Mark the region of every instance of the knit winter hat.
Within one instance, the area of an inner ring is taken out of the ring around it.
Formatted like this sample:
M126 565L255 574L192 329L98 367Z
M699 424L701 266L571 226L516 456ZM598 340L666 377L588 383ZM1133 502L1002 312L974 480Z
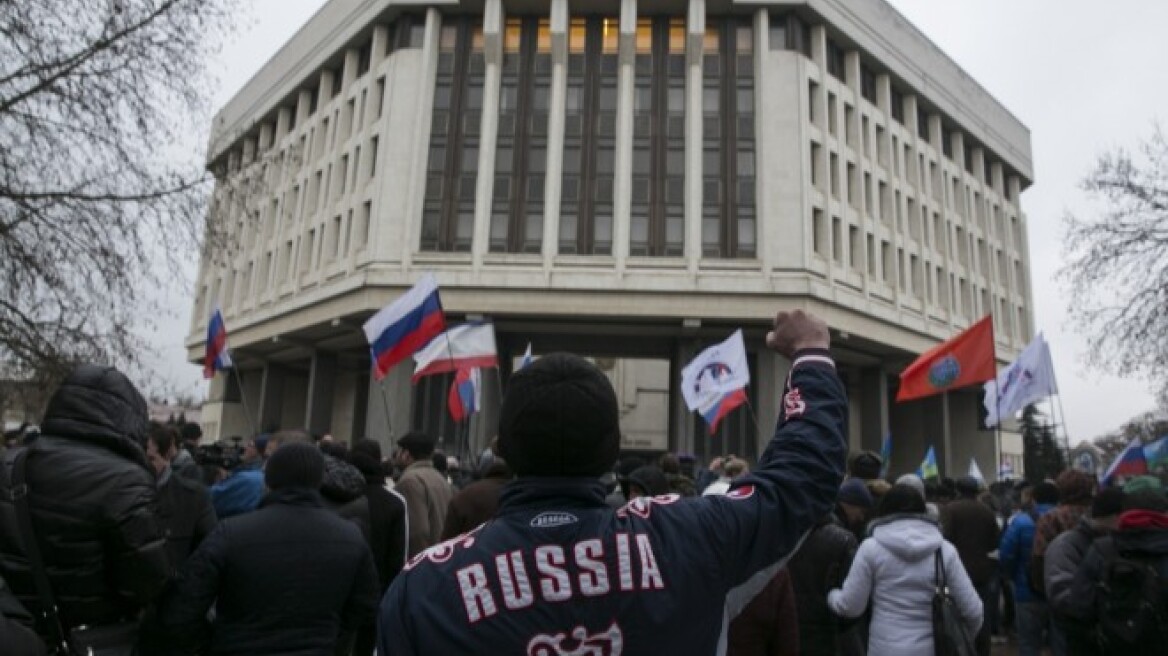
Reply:
M657 496L669 493L669 483L663 471L659 468L653 465L646 465L636 470L630 474L627 480L630 487L635 485L641 489L646 496Z
M850 478L845 481L841 487L837 498L840 503L844 503L862 508L868 509L873 507L873 500L863 480L856 478Z
M897 485L908 485L917 491L920 495L922 499L926 498L924 481L920 477L915 474L909 473L911 474L906 474L897 479L895 483Z
M879 479L883 463L881 456L872 451L864 451L853 456L848 463L848 472L853 477L868 480Z
M511 376L500 412L498 437L499 453L519 476L598 477L612 468L619 455L620 431L616 396L610 381L597 367L580 357L565 353L554 353L543 357Z
M1124 492L1128 494L1132 494L1144 491L1151 491L1164 496L1163 486L1157 476L1145 475L1133 477L1127 481L1123 488Z
M272 491L291 487L301 487L316 490L321 487L324 471L324 457L317 447L309 444L293 443L281 446L267 461L264 474L265 485Z
M1125 497L1125 492L1118 488L1108 488L1100 491L1095 497L1092 503L1091 512L1091 518L1100 518L1119 515L1122 511Z

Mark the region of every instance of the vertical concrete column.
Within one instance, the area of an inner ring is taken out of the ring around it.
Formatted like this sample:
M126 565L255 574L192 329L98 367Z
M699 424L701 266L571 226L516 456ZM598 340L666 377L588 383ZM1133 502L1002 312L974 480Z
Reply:
M550 18L553 66L548 131L548 144L544 200L544 222L542 250L545 270L550 274L558 248L559 218L561 199L566 102L567 35L569 20L568 0L552 0Z
M399 365L393 368L383 380L377 381L371 376L369 380L365 422L366 436L382 443L384 452L388 446L391 450L396 439L410 430L412 417L412 389L410 381L411 367L407 364Z
M778 418L787 379L792 363L786 358L764 347L757 354L756 406L758 427L758 453L762 454L773 434Z
M271 363L265 363L262 372L260 389L258 414L259 420L257 428L260 432L265 431L274 426L279 426L282 415L282 406L284 379L284 373L278 366Z
M296 119L295 124L298 129L308 118L312 100L312 93L308 90L301 90L298 95L298 99L296 111ZM306 157L307 153L301 154Z
M767 138L766 123L776 117L768 116L764 108L771 92L771 82L768 78L770 55L769 42L769 13L761 9L755 12L753 23L754 39L754 119L756 180L774 181L774 170L773 157L776 149ZM770 201L771 195L766 192L767 185L755 184L756 222L756 252L763 265L763 270L768 275L775 267L783 245L777 234L777 228L780 220Z
M705 0L690 0L687 21L687 81L686 85L685 182L685 251L688 269L692 276L696 276L702 252L701 214L702 210L703 89L702 66L703 44L705 28Z
M355 49L346 49L343 67L342 88L342 92L347 91L356 79L359 65L359 52Z
M281 107L278 112L277 118L276 139L278 141L282 139L288 134L293 116L291 108L285 107Z
M631 194L633 123L635 71L635 41L637 9L636 0L622 0L619 30L619 56L617 122L616 128L613 233L613 253L618 271L623 271L630 249Z
M869 367L861 370L860 379L861 448L879 450L883 440L889 429L889 401L887 376L881 367Z
M484 8L483 23L485 68L482 112L480 128L480 141L472 247L473 264L476 269L481 268L484 255L489 251L489 233L493 191L501 82L501 68L505 19L501 0L487 0Z
M679 384L684 366L694 358L701 348L701 342L694 336L677 339L670 362L670 410L673 416L671 423L673 435L671 447L674 451L695 453L693 438L697 419L695 413L687 408Z
M306 398L304 424L311 433L320 434L331 432L334 394L336 385L337 357L333 354L316 351L311 355Z
M406 190L405 238L396 245L400 248L402 267L408 269L412 261L412 255L420 243L423 206L427 172L427 162L432 119L433 99L437 72L441 23L441 13L433 6L426 11L420 78L417 82L413 124L418 127L412 134L407 132L406 137L412 142L406 162L413 162L413 166L407 166L408 186ZM402 200L382 195L381 205L400 202ZM392 236L387 234L381 243L392 247ZM413 76L415 72L406 72L398 68L394 75ZM395 54L400 58L408 49ZM389 178L388 171L378 177Z

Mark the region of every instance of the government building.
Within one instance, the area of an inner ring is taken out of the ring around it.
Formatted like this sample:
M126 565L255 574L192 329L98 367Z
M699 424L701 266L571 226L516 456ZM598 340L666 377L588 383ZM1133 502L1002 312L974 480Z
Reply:
M772 433L788 362L762 347L775 311L802 307L826 318L850 400L850 447L879 450L884 434L893 434L892 474L914 470L932 445L944 475L963 475L973 457L990 478L1004 458L1021 474L1020 438L979 429L980 388L896 405L897 374L919 354L992 313L999 364L1010 362L1035 332L1022 193L1033 179L1029 130L884 0L330 0L215 117L206 161L217 180L187 346L191 362L201 362L208 314L221 307L239 376L216 375L202 416L208 437L219 438L280 426L389 442L411 429L439 435L448 454L478 451L493 435L501 389L529 343L536 355L566 349L592 358L609 373L620 399L626 450L757 457ZM484 374L483 409L466 425L455 425L446 409L449 374L411 383L412 363L399 365L381 382L373 380L362 323L428 272L437 276L448 321L493 321L502 366ZM710 434L699 416L686 410L679 387L681 369L696 353L742 327L752 374L749 401Z

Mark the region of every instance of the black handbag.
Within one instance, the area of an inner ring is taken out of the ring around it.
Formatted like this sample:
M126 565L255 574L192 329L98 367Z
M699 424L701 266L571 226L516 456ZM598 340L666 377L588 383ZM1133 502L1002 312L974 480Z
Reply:
M935 652L936 656L977 656L975 642L969 634L949 590L941 549L935 551L935 592L932 605L932 612Z
M50 653L60 656L131 656L134 652L138 634L138 622L124 622L91 627L79 626L66 631L61 622L57 605L33 528L28 498L29 490L26 480L25 469L27 449L21 449L11 461L11 500L14 506L17 523L29 562L41 607L37 622L48 635Z

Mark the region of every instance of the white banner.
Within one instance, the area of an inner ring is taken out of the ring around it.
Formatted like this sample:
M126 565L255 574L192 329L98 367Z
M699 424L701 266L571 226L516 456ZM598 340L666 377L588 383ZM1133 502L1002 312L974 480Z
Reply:
M703 351L682 370L682 393L688 408L692 411L712 405L718 398L728 393L749 386L750 378L742 331L739 329L726 340Z
M996 426L1003 417L1010 417L1028 405L1042 400L1058 392L1054 376L1052 361L1048 345L1040 333L1022 352L1014 362L999 373L996 380L985 383L983 403L987 412L986 426L991 427Z

